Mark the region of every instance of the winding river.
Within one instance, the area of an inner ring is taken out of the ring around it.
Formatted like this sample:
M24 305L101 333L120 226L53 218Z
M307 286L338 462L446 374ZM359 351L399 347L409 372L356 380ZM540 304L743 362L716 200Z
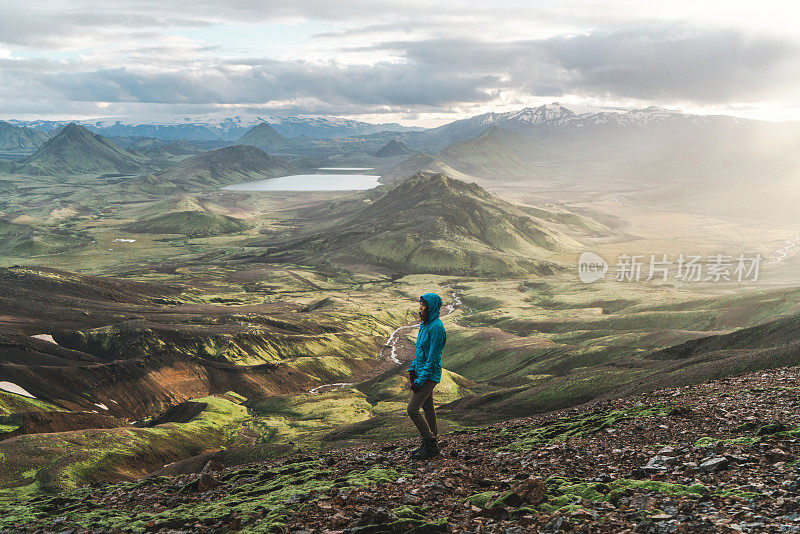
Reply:
M381 350L379 354L380 359L384 357L384 352L389 348L388 358L394 365L400 365L403 363L397 356L397 347L401 337L400 333L419 327L421 323L416 323L402 326L393 331L387 339L385 346ZM456 291L451 291L451 295L453 299L453 303L444 306L444 312L440 315L443 317L450 315L458 308L462 306L462 302ZM308 391L308 393L318 393L352 385L355 383L331 383L318 386ZM449 286L443 286L451 289Z

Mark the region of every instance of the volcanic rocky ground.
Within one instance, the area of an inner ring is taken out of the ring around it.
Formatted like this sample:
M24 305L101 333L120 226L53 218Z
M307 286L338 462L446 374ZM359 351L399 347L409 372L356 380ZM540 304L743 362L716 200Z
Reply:
M789 367L579 407L571 410L463 430L441 436L443 456L427 462L413 461L407 455L414 442L405 440L328 451L314 456L290 457L229 469L213 461L204 464L167 466L162 472L134 483L92 486L0 507L0 530L15 531L281 532L356 533L407 532L653 532L800 532L800 441L800 385L800 368Z

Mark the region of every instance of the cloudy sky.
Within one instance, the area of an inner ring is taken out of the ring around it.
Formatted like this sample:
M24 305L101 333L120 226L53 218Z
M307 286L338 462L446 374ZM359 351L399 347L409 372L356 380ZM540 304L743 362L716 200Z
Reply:
M3 0L0 4L0 118L83 118L117 116L147 119L192 116L331 114L376 122L397 121L406 124L433 125L488 111L504 111L556 101L578 109L659 106L701 113L723 113L770 120L800 120L800 11L792 2L636 1L445 1L391 0L387 1L129 0Z

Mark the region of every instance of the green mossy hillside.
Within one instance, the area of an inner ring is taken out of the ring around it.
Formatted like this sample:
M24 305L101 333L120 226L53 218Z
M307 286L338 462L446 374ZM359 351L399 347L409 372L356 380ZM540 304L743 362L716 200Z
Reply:
M203 211L197 211L190 210L169 213L126 225L124 229L132 232L141 233L164 234L180 234L192 237L206 237L234 233L244 231L250 227L249 223L234 217Z
M90 242L90 238L85 233L75 233L59 229L12 222L4 219L0 219L0 248L3 256L14 257L26 257L39 256L58 253L71 250L85 245Z
M440 174L429 175L419 174L387 189L366 203L345 206L341 224L310 236L273 245L267 255L272 258L311 258L322 261L351 262L353 257L403 273L425 273L510 276L525 273L551 274L562 270L561 266L549 260L554 253L576 250L581 246L575 239L553 227L551 222L533 217L511 204L487 192L475 184L468 184Z
M94 134L84 127L72 123L63 127L55 136L43 143L36 153L22 161L14 167L14 173L55 176L65 174L69 175L115 173L130 174L145 170L148 163L147 159L121 148L103 136Z
M62 410L62 409L50 403L41 400L20 395L4 391L0 391L0 416L8 415L20 412L33 411L41 411L45 412Z
M200 415L188 423L168 423L151 428L120 428L24 435L0 442L0 500L7 500L41 492L73 489L93 482L112 482L137 479L161 467L166 463L199 454L207 450L228 447L240 442L239 429L249 417L248 410L231 396L224 398L210 396L196 400L207 405Z

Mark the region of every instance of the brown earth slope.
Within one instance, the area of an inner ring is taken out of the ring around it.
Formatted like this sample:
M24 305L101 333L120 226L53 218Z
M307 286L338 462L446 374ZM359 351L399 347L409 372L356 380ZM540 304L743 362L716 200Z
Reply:
M97 410L97 403L107 406L109 415L130 419L154 415L181 401L233 390L249 398L306 391L320 383L342 381L342 371L357 374L372 367L385 338L375 330L364 336L322 312L300 312L300 306L280 302L247 306L231 306L196 303L181 298L182 287L123 281L42 268L0 268L0 379L19 385L38 398L73 411ZM334 369L309 363L302 371L286 363L296 358L310 358L319 354L344 361ZM30 337L41 333L51 334L56 343Z

